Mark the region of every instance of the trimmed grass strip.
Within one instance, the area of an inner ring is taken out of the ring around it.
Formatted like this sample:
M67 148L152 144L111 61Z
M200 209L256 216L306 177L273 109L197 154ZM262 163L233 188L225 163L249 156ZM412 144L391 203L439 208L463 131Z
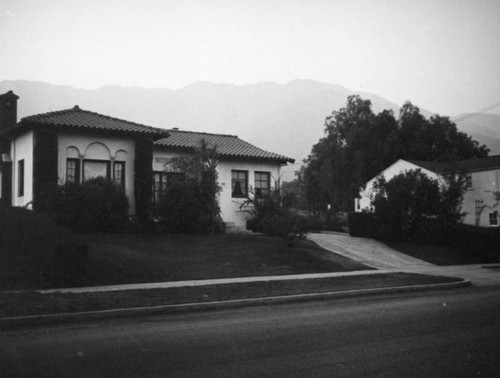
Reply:
M16 293L0 292L0 317L8 317L75 312L93 311L126 308L220 301L229 300L317 293L336 292L352 290L456 282L458 278L405 273L352 276L330 278L259 282L227 284L161 289L138 290L76 294L68 293L42 294L34 292L22 292Z

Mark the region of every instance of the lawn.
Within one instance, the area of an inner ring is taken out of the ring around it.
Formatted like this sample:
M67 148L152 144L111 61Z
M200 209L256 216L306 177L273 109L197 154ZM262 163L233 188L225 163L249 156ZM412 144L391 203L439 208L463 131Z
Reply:
M285 245L283 240L263 235L242 234L189 235L181 234L162 235L139 234L93 234L85 237L90 245L87 285L100 285L205 279L314 273L351 271L369 269L368 267L327 251L307 240L292 248Z
M440 266L491 263L500 262L500 254L496 258L483 256L479 253L473 253L481 251L471 251L471 253L464 253L454 248L441 246L423 245L407 242L400 242L393 241L389 242L385 242L388 246L408 255L428 262Z
M402 286L456 282L456 278L404 273L370 275L298 280L269 281L245 283L212 285L197 287L184 287L164 289L136 290L77 294L65 293L42 294L34 292L0 292L0 318L6 317L104 310L125 308L207 302L227 300L314 293L338 292L350 290Z

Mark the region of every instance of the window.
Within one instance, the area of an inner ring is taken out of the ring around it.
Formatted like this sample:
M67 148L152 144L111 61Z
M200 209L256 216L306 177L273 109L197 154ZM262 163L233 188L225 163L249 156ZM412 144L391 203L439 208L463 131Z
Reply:
M71 182L79 183L80 179L80 163L79 159L69 158L67 159L66 170L66 181Z
M498 226L498 213L496 210L495 212L489 213L489 222L490 226Z
M472 189L472 177L469 173L467 176L466 174L466 189Z
M121 161L115 161L113 165L113 181L117 184L123 189L125 189L125 162Z
M153 188L152 192L153 200L154 204L158 204L162 196L166 193L167 189L171 188L176 184L184 182L185 178L185 172L171 172L157 171L153 173Z
M260 197L269 196L270 192L270 173L268 172L255 172L255 196Z
M185 172L166 172L167 186L167 188L171 188L176 185L181 184L185 181Z
M109 170L110 166L110 161L90 160L83 160L83 181L98 177L110 178L110 174Z
M24 176L25 172L24 167L25 169L24 160L25 159L18 161L18 195L19 197L24 196Z
M154 172L153 175L153 188L152 192L153 198L153 202L154 204L158 204L162 195L165 193L167 186L166 187L167 179L167 173L165 172Z
M247 197L248 189L248 172L246 171L232 170L232 197L239 198L243 198Z

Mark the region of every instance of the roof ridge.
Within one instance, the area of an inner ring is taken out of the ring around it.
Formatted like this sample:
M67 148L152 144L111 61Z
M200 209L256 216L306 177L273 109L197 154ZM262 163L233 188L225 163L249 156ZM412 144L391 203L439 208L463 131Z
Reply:
M150 126L136 122L131 121L91 111L80 108L77 104L73 108L65 109L61 110L37 114L21 118L21 122L26 119L26 121L35 120L38 118L43 118L50 117L56 115L68 114L73 113L81 112L94 115L103 118L116 121L123 122L134 125L146 128L153 130L162 131L168 131L167 129Z
M173 128L171 129L165 129L169 132L176 133L184 133L195 134L206 135L219 136L236 138L240 139L237 135L227 134L220 134L216 133L202 132L185 130L181 130Z

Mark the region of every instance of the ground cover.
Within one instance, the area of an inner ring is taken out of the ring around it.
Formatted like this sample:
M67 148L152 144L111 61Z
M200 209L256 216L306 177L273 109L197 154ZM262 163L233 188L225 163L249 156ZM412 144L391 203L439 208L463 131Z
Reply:
M455 282L460 279L446 277L404 273L383 274L300 280L271 281L175 288L88 293L81 294L61 293L42 294L35 292L0 292L0 317L9 317L46 314L75 312L105 310L149 306L154 306L190 303L211 302L234 299L257 298L298 294L334 292L362 289Z
M479 251L470 251L470 253L464 253L454 248L441 246L424 245L407 242L392 241L390 242L385 242L388 246L408 255L439 266L457 265L493 263L500 262L500 254L495 259L494 257L482 255Z
M136 283L243 277L351 271L371 268L327 251L307 240L292 248L285 245L281 239L262 235L240 234L190 235L180 234L160 235L94 234L86 237L90 246L87 285L102 285Z

